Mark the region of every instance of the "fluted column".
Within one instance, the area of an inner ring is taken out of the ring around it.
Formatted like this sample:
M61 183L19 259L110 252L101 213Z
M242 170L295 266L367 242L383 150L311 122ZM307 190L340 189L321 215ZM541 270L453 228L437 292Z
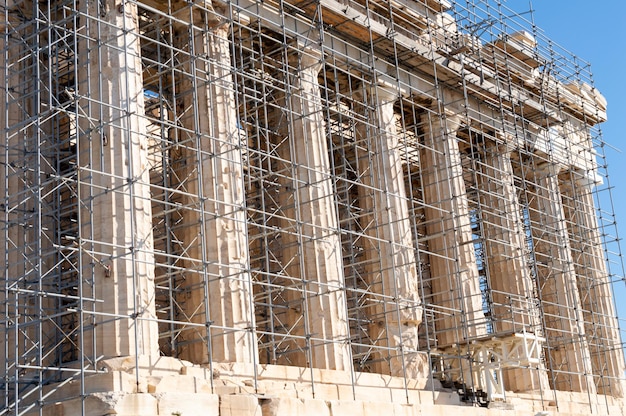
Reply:
M79 99L79 138L78 142L81 237L83 297L87 299L92 296L98 299L92 306L87 302L83 303L86 309L92 308L96 315L86 314L84 319L96 327L87 326L81 350L83 354L108 357L141 354L159 356L158 329L155 321L154 286L154 267L150 194L150 181L147 163L146 125L143 119L144 105L139 33L139 19L136 5L128 2L121 5L111 0L84 3L84 15L98 18L86 18L86 32L80 37L76 86Z
M373 111L368 112L370 124L374 125L369 128L362 124L357 129L358 147L364 149L359 156L361 170L359 174L364 186L359 187L359 201L365 213L363 224L367 224L365 231L369 237L365 253L367 259L366 276L371 291L375 292L369 318L374 322L370 327L370 336L381 349L374 349L373 360L375 370L380 373L413 378L422 378L429 367L418 353L418 327L422 320L422 314L417 272L405 185L401 150L394 112L394 105L398 98L398 92L378 86L369 91L368 102Z
M486 148L482 155L482 161L477 186L479 190L479 196L482 227L488 267L490 286L494 308L492 317L496 331L533 332L538 324L538 319L533 291L533 284L526 259L526 251L523 224L515 188L509 148L506 144L486 144Z
M507 143L491 143L486 141L477 182L479 192L480 212L488 272L489 287L493 304L492 317L495 332L505 333L510 332L526 332L535 333L540 327L538 304L527 258L524 230L511 162L511 149ZM504 373L506 389L516 391L529 391L549 388L545 369L542 365L540 369L506 369Z
M554 165L546 163L534 163L530 176L534 189L529 198L529 214L533 243L535 265L546 330L547 355L546 360L553 370L554 388L558 390L596 393L596 389L591 375L592 365L584 328L581 301L576 282L576 275L560 192L558 176Z
M0 73L4 77L0 89L0 197L1 204L0 249L3 253L8 253L9 239L8 231L9 217L7 212L8 196L8 162L9 158L8 149L7 129L11 122L8 116L6 102L8 98L9 80L7 74L7 64L5 57L8 53L8 36L6 32L6 26L9 22L5 22L0 27L2 31L0 35ZM5 257L6 262L1 266L0 279L0 313L2 317L0 327L0 372L6 376L12 376L15 370L8 367L13 354L9 354L13 340L11 334L9 316L12 312L7 304L8 296L10 269L10 259ZM0 392L0 403L6 403L5 392L3 388ZM12 6L11 2L6 6Z
M564 213L568 228L573 260L577 276L577 283L582 305L585 324L585 332L591 354L593 371L598 393L624 397L624 385L623 381L625 365L610 279L606 265L600 230L599 232L593 193L593 189L595 185L589 177L594 172L582 172L574 170L560 174L560 187L563 198Z
M25 11L33 10L36 5L31 1L17 3L11 0L6 2L6 21L2 26L2 73L7 77L3 80L0 117L2 148L1 173L2 201L2 247L5 257L2 275L1 313L2 317L2 361L6 366L6 376L15 378L35 376L37 370L20 367L35 365L47 366L56 358L52 355L41 356L39 350L45 348L48 340L38 334L56 330L53 322L44 318L54 304L54 299L39 294L56 288L54 278L49 271L51 244L51 214L43 196L49 194L50 170L42 147L48 140L45 131L49 126L40 118L45 110L41 104L49 98L46 92L40 90L39 65L32 40L28 39L32 32L32 28L22 24L21 17Z
M294 326L292 333L302 338L295 341L305 352L289 359L296 365L339 370L349 369L351 365L350 350L347 342L348 336L347 312L341 244L328 149L323 107L318 80L318 75L324 63L319 51L307 48L289 57L288 93L285 101L291 114L289 134L289 148L283 148L284 158L290 161L291 180L287 186L293 190L293 201L284 201L285 205L293 205L293 209L287 209L288 217L295 219L295 233L283 234L284 259L291 263L287 268L295 287L285 293L290 305L288 316L289 324Z
M460 342L469 337L476 337L486 333L485 320L482 308L482 299L469 215L469 208L456 133L460 123L459 116L449 113L428 112L422 116L422 127L424 131L424 147L420 154L426 218L429 244L433 298L441 313L437 317L437 334L439 344L445 346Z
M192 21L193 25L178 25L176 43L186 52L177 59L183 60L184 73L180 73L177 99L182 105L178 107L180 119L186 130L179 139L184 143L184 186L187 193L183 215L183 236L187 250L183 255L188 258L185 263L190 272L186 273L184 285L186 292L179 301L187 320L200 326L191 327L182 333L180 356L195 363L206 363L210 361L258 363L254 321L251 278L250 274L243 177L242 146L246 145L244 134L238 127L238 118L231 64L229 25L211 19L212 15L199 8L184 7L175 15L182 20Z

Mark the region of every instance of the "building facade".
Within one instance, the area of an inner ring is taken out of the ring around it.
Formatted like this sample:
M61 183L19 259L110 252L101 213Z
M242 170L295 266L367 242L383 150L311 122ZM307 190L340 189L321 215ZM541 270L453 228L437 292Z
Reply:
M2 67L5 80L1 91L3 219L1 236L7 265L2 269L2 415L253 415L444 414L463 411L482 415L624 413L624 356L611 288L623 272L610 259L617 243L602 202L609 190L598 124L606 120L606 101L594 87L589 65L546 39L532 22L495 1L399 0L232 1L132 0L6 0L3 8Z

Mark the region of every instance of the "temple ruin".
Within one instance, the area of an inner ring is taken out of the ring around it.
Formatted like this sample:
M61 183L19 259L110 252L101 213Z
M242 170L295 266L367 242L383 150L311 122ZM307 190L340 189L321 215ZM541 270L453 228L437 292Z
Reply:
M1 286L0 415L280 416L436 415L620 415L626 413L623 346L613 296L613 284L623 284L623 273L600 125L606 118L606 100L594 86L589 64L550 40L533 22L532 11L511 10L503 0L7 0L2 2L3 26L0 63L4 78L0 91L2 219L0 237L5 257Z

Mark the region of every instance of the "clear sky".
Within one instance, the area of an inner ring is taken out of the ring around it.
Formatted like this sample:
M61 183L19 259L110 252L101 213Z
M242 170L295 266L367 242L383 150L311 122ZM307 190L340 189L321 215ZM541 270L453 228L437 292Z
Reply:
M608 100L608 121L601 126L605 142L619 151L607 147L606 151L610 184L613 188L613 207L617 217L620 238L626 237L626 142L622 139L626 128L626 0L531 0L501 0L507 7L521 12L530 10L532 5L534 20L547 36L566 49L591 63L595 85ZM615 287L618 308L621 320L622 331L626 330L626 286L623 282ZM626 255L626 243L622 242L621 246Z

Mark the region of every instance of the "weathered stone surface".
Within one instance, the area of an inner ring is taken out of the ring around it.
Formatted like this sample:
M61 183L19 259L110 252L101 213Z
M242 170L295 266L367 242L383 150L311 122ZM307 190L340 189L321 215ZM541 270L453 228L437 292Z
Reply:
M540 324L539 311L533 297L535 288L527 258L527 243L525 237L524 222L521 216L521 207L518 199L511 159L512 146L505 144L484 142L484 150L480 154L482 164L479 169L481 173L478 178L479 196L483 226L484 249L486 253L492 302L492 317L496 332L526 331L534 333ZM512 368L504 370L504 381L508 389L518 391L544 390L549 389L547 373L541 370ZM480 380L473 380L475 386L484 388Z
M258 416L262 415L261 405L259 404L259 400L256 396L248 395L224 395L220 396L220 416Z
M434 403L440 405L458 405L462 404L462 403L458 394L454 392L434 392Z
M583 309L585 333L592 334L604 344L591 358L592 369L595 376L605 376L600 379L596 378L598 393L623 398L626 387L624 376L625 361L620 339L619 329L609 273L602 244L601 231L596 213L594 198L594 184L591 177L594 173L573 170L561 173L560 189L563 201L564 214L569 234L575 268L577 275L577 283Z
M220 404L219 397L214 394L199 393L197 394L191 393L168 392L156 394L156 398L158 402L158 416L220 416Z
M147 378L148 390L149 393L179 392L192 393L211 393L211 387L208 380L190 376L174 375L176 376L151 376Z
M270 381L260 380L257 387L258 387L257 393L271 396L286 397L294 397L294 398L298 396L298 391L295 383L274 381Z
M182 373L184 368L192 365L191 363L171 357L159 356L153 356L141 355L137 357L131 356L118 357L106 359L99 362L101 368L110 371L122 371L132 373L138 370L143 376L148 374L158 376L177 375Z
M393 416L417 416L421 414L420 407L410 404L402 404L394 403L394 409Z
M313 386L309 384L301 385L296 385L297 393L297 397L304 399L322 399L327 400L340 399L338 389L349 388L348 386L338 386L331 384L322 384L318 383Z
M332 400L327 402L330 410L330 416L350 416L359 415L363 414L363 401L338 400L340 401Z
M554 389L596 393L593 378L589 372L592 367L589 348L583 320L581 298L576 282L576 273L564 213L562 198L559 190L557 168L551 164L534 162L533 177L535 188L530 202L529 217L536 226L532 228L534 244L536 272L541 291L542 305L546 327L544 335L549 345L559 345L559 348L550 348L545 358L564 371L551 373Z
M264 400L263 407L263 416L303 415L330 416L330 408L327 401L315 399L291 399L273 398L268 400Z
M330 408L328 404L328 401L316 399L303 399L304 407L309 415L322 416L330 416Z
M78 128L82 133L77 135L80 194L85 196L79 204L81 214L90 219L81 223L81 238L91 242L83 246L81 275L85 283L81 293L86 298L97 298L103 301L92 303L94 312L113 315L92 315L94 323L85 330L81 352L87 356L115 357L140 353L159 357L158 330L155 307L154 254L149 170L147 166L146 126L139 35L138 10L136 4L123 4L123 13L105 13L102 25L89 25L78 43L79 56L90 56L93 46L90 39L109 39L107 46L101 44L96 58L86 60L87 65L76 71L76 95L82 98L75 103L79 109ZM103 2L85 2L80 4L80 13L91 16L98 16L100 4L112 8L119 7L111 0Z
M284 297L292 305L286 311L288 325L295 325L290 332L300 338L284 341L293 345L288 348L304 352L291 355L286 362L305 367L344 370L351 368L350 351L346 341L349 337L348 330L346 298L342 257L341 238L335 230L339 229L337 208L334 192L324 116L324 111L318 77L323 65L323 60L319 50L312 48L305 48L287 59L291 69L287 75L291 93L285 96L284 106L297 114L290 129L283 123L283 134L290 137L280 148L279 153L287 162L280 167L289 173L280 180L283 191L279 196L286 216L281 221L281 228L289 229L298 223L298 231L304 238L290 232L282 234L282 256L287 274L295 280L285 280L285 285L297 289L285 291ZM301 295L303 290L309 292L307 296Z
M75 416L79 415L88 416L119 415L117 416L155 416L158 414L157 403L157 399L153 396L149 394L131 394L116 392L109 393L94 393L86 396L84 400L79 398L66 401L60 402L48 407L44 413L47 416Z
M136 378L130 374L119 371L111 371L113 372L89 375L85 377L84 394L114 392L137 393L137 387ZM54 384L44 387L44 401L48 403L58 400L63 400L75 397L79 397L81 393L81 383L80 379L73 379L66 382Z
M366 416L394 415L395 411L394 404L390 402L366 401L363 404L363 410L362 415Z
M177 46L191 53L180 57L183 70L177 74L177 82L182 85L178 99L183 102L185 110L179 114L180 120L187 130L182 139L187 143L184 153L185 161L178 170L179 178L186 178L181 184L187 193L183 198L185 204L194 207L183 212L183 226L180 234L187 247L185 265L188 270L185 281L188 290L179 296L179 306L184 309L188 320L200 326L187 328L180 333L180 338L186 341L180 352L180 356L198 364L205 364L210 361L251 363L258 361L255 340L251 330L254 326L248 246L246 234L245 193L242 180L244 167L241 148L246 138L239 125L231 68L231 48L229 40L229 25L213 24L205 30L189 32L188 25L177 23L175 37ZM176 3L175 18L195 24L209 19L204 9L189 10L184 3ZM196 71L202 72L205 79L194 95L189 93L197 84ZM194 53L209 57L209 60L195 60ZM211 349L209 353L207 337L211 337ZM215 326L203 327L210 320ZM212 294L208 299L206 293Z
M396 90L376 86L368 91L367 97L374 111L367 111L366 120L370 118L374 121L374 127L362 122L357 129L357 140L366 144L358 159L372 161L364 164L360 176L364 186L359 186L359 198L368 217L365 230L369 237L364 247L365 255L368 259L366 270L368 283L371 288L380 288L377 293L371 293L376 300L370 308L369 315L378 317L370 326L371 337L376 340L375 347L383 347L372 351L374 372L396 376L405 376L410 379L424 378L423 357L418 354L418 327L422 320L422 312L413 242L403 169L400 133L396 127L394 106L399 97ZM378 325L381 320L385 325Z
M270 416L293 415L307 414L308 409L306 408L302 399L293 398L271 397L260 398L260 402L262 411L262 416ZM314 400L310 401L314 403Z
M482 296L479 283L479 276L474 248L471 244L472 234L470 222L468 194L463 176L463 169L457 136L461 120L460 116L451 109L445 109L440 117L439 108L430 113L425 113L422 117L422 123L425 133L425 147L420 154L421 167L424 185L425 216L428 223L427 232L432 238L429 243L430 250L436 255L430 255L432 284L435 293L434 300L438 305L450 309L450 313L443 316L438 323L438 340L441 345L450 345L463 340L467 336L477 336L486 333L485 320L482 308ZM469 324L467 333L460 329L464 327L464 322ZM458 100L456 96L446 97L452 101Z
M181 367L180 374L194 376L202 378L211 379L212 375L210 368L190 365L188 366ZM219 369L214 369L214 373L217 378L221 374Z
M370 401L391 402L391 389L382 386L378 387L370 386L366 387L360 386L351 387L353 386L339 386L339 399L343 401L349 401L353 400L362 401Z

